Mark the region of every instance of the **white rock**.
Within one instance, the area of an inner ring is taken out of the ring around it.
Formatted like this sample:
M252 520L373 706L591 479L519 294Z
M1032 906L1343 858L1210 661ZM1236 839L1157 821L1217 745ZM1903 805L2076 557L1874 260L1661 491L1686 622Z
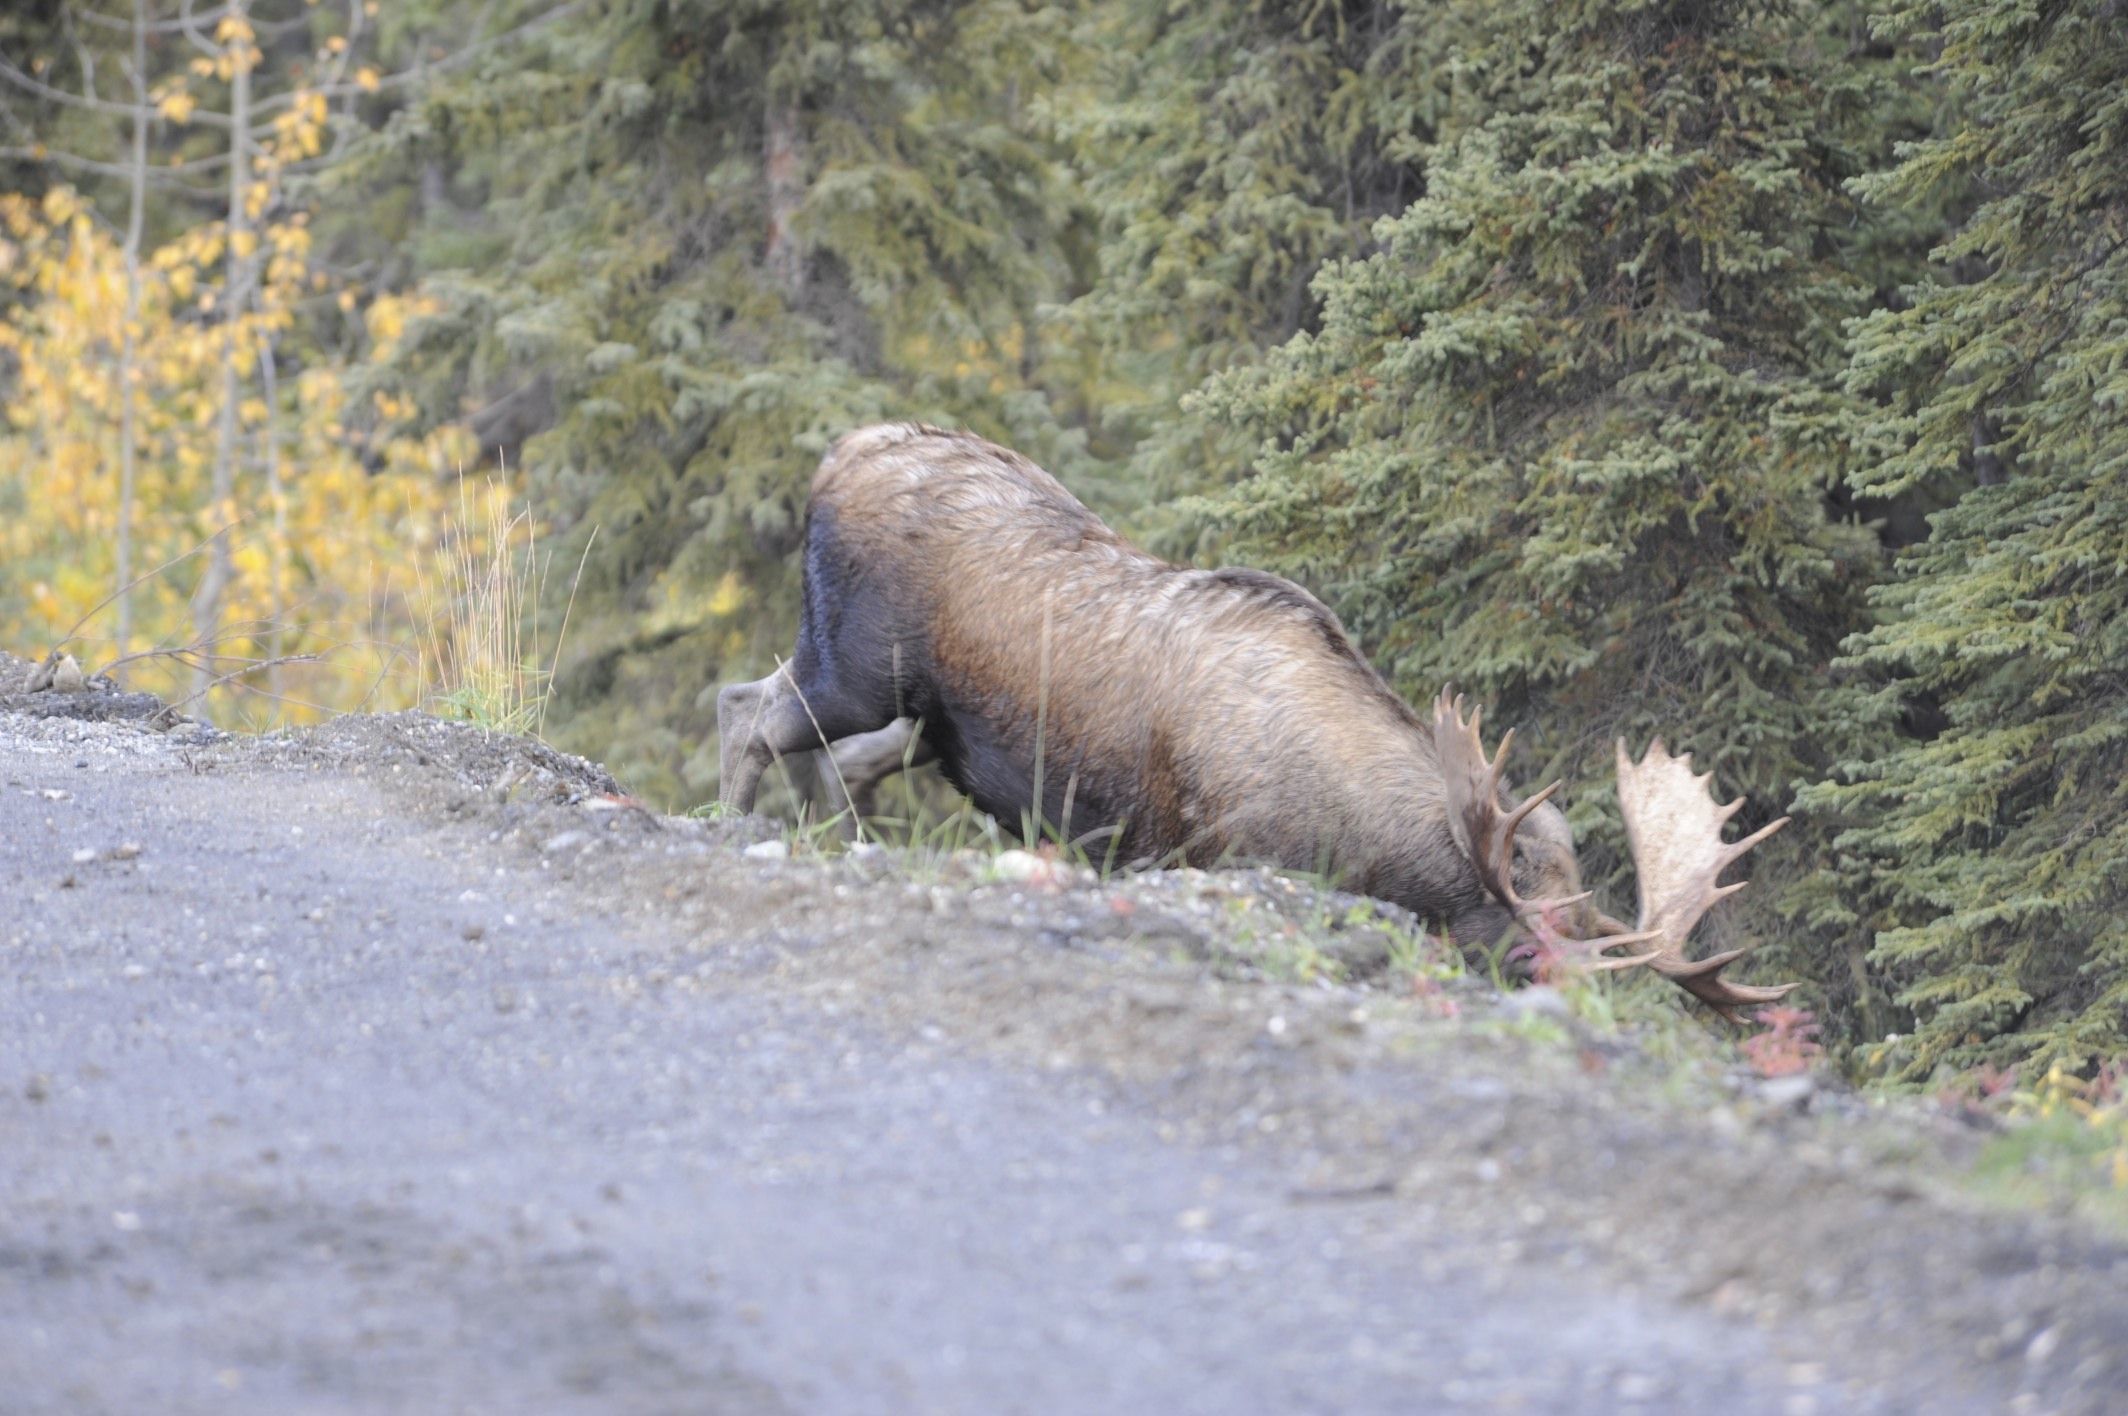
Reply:
M789 857L789 848L787 843L781 840L770 840L748 845L742 853L746 858L764 860L780 860Z
M1798 1073L1765 1079L1758 1083L1757 1090L1761 1099L1770 1106L1803 1109L1815 1091L1815 1082L1809 1074Z
M1504 1012L1521 1017L1542 1016L1569 1018L1573 1010L1558 989L1545 985L1533 985L1506 994L1502 997L1501 1007Z
M991 862L992 872L1002 880L1023 882L1047 877L1051 864L1032 852L1016 848L1000 852Z

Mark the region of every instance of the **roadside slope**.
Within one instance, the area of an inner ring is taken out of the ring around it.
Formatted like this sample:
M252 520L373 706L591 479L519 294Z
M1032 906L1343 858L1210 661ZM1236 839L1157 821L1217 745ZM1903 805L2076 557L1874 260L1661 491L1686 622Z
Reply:
M31 1411L1106 1411L1675 1410L1800 1411L2102 1410L2128 1381L2122 1254L2102 1239L1961 1206L1929 1182L1941 1137L1867 1117L1807 1116L1706 1088L1656 1100L1657 1063L1600 1038L1564 1045L1468 994L1458 1020L1381 994L1224 978L1205 961L1282 907L1274 883L1177 876L1106 885L961 882L958 862L764 862L741 854L753 826L672 822L617 802L597 770L539 748L403 715L262 742L179 740L129 724L0 717L0 971L0 1386Z

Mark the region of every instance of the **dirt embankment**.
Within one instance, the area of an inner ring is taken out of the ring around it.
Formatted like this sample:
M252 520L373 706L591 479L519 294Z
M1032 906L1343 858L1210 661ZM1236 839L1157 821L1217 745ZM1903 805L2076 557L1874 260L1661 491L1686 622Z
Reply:
M306 732L243 740L156 718L155 707L90 688L59 712L62 694L0 695L0 755L12 762L76 761L67 791L87 803L104 773L181 774L242 813L249 799L309 778L390 801L392 825L363 805L365 841L401 831L472 874L535 881L549 910L613 936L654 942L601 966L594 986L611 1005L681 1011L755 998L1086 1100L1175 1148L1277 1177L1296 1227L1319 1211L1365 1206L1382 1253L1407 1255L1415 1283L1462 1271L1438 1255L1483 1253L1504 1284L1570 1281L1623 1310L1772 1335L1788 1358L1789 1408L2115 1410L2128 1381L2128 1263L2119 1245L2072 1223L1982 1208L1959 1182L1986 1137L1946 1114L1870 1105L1827 1079L1760 1081L1683 1017L1615 1028L1548 990L1505 996L1455 970L1392 912L1263 872L1175 872L1108 880L1015 853L861 850L795 858L774 824L664 818L629 800L601 769L542 746L409 714L349 718ZM355 824L326 810L304 849L325 850ZM1532 1348L1580 1340L1563 1328L1526 1334ZM9 793L29 792L28 769L12 767ZM27 666L0 661L0 689ZM37 932L18 915L12 947ZM109 850L93 868L128 870Z

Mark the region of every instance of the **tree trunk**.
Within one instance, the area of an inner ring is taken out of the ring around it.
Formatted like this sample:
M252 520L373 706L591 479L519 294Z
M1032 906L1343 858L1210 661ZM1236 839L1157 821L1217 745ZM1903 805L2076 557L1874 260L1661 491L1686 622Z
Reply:
M772 279L787 298L795 300L805 287L806 269L804 253L792 230L792 222L804 195L803 140L797 102L771 99L766 110L764 160L768 202L768 229L764 263Z
M283 698L280 660L283 656L283 625L287 552L287 509L282 480L278 443L277 365L271 338L262 339L260 351L260 372L266 413L261 436L269 502L272 512L272 541L270 559L269 627L266 651L269 693L278 710Z
M207 564L193 598L194 640L199 654L194 677L194 692L204 694L215 677L222 598L232 578L230 523L233 518L241 382L238 369L241 314L249 294L245 286L250 258L238 249L251 232L247 207L252 41L247 33L231 37L237 53L232 82L226 276L222 302L221 392L210 514L216 523ZM231 0L231 16L248 21L248 0Z
M1970 419L1972 458L1977 484L1981 486L2001 485L2007 478L2007 470L1997 447L2001 437L2000 423L1990 414L1976 412Z
M132 531L137 480L137 333L141 293L140 260L147 178L148 94L146 63L147 0L134 0L131 63L135 112L129 168L129 208L123 257L126 283L119 370L121 401L120 456L121 483L117 511L116 544L116 645L113 658L130 653L132 622L130 583L132 579Z

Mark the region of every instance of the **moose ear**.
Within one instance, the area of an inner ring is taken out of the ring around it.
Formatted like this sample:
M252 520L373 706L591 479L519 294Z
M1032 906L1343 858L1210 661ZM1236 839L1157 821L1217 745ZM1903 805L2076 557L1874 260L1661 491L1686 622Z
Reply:
M1451 809L1447 814L1447 824L1454 845L1459 854L1474 866L1478 864L1477 856L1463 813Z

